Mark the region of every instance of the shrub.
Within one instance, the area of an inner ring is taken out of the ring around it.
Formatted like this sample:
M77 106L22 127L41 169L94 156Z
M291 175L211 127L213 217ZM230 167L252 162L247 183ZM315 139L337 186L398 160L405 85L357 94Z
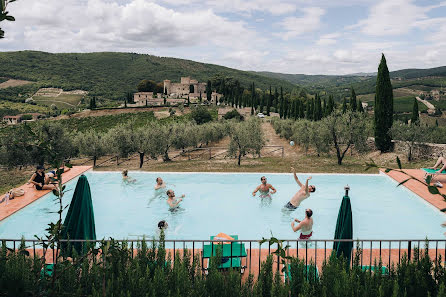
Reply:
M224 115L223 118L227 120L232 119L236 119L240 121L244 120L244 118L235 108Z
M200 106L200 105L193 108L192 107L191 115L192 119L199 125L212 121L212 116L208 109L203 106Z

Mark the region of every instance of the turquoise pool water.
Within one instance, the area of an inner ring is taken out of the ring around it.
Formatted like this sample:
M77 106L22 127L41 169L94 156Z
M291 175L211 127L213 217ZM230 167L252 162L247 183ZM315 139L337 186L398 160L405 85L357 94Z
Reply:
M290 223L295 218L303 219L305 208L311 208L314 213L314 239L332 239L338 212L346 183L351 187L350 194L353 212L354 238L369 239L442 239L444 231L440 224L446 220L445 215L408 190L402 187L397 188L394 181L383 175L313 175L312 184L316 185L317 191L294 212L284 211L283 207L298 188L291 174L266 174L268 181L279 191L270 198L252 197L251 193L260 182L261 174L155 173L130 172L129 175L138 181L134 184L123 184L120 172L89 172L85 173L90 183L95 213L97 238L136 239L145 236L150 238L156 235L157 223L161 220L166 220L169 225L166 235L168 239L205 239L222 231L228 234L238 234L240 239L258 239L272 235L285 239L294 239L299 236L291 230ZM56 215L49 212L57 210L53 194L48 194L0 223L0 238L19 238L23 236L30 240L36 235L42 235L49 222L56 221ZM178 196L182 194L186 195L180 209L174 212L169 211L164 194L156 195L154 188L156 176L161 176ZM77 179L67 183L66 205L70 202ZM303 180L308 175L300 173L299 177Z

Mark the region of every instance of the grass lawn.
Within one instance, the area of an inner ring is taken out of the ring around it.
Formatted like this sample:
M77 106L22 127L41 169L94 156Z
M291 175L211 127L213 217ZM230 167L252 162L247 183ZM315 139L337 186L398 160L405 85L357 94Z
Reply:
M59 109L74 108L78 105L83 95L69 94L63 94L56 97L42 96L33 96L33 100L38 104L40 105L51 106L53 103Z

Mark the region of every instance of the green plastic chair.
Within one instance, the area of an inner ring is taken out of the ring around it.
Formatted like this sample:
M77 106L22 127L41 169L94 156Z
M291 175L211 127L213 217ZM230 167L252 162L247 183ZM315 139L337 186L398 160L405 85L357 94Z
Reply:
M379 270L379 266L372 265L372 266L365 265L360 267L362 271L367 271L369 270L374 273L375 273ZM381 270L382 275L388 275L389 273L389 271L387 267L382 265Z
M40 275L40 279L44 279L46 277L52 277L54 268L54 264L44 264L44 266L41 270Z
M318 280L319 280L319 272L317 266L308 264L310 265L305 265L306 269L306 279L308 280L311 274L314 274L314 271L316 271L315 275L315 279ZM285 273L284 278L286 283L287 278L290 282L291 280L291 264L287 264L288 269Z

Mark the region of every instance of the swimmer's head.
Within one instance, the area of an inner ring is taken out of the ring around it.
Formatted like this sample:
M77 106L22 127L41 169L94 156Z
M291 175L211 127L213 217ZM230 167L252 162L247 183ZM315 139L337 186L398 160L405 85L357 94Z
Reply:
M169 191L168 189L166 193L168 197L174 197L175 195L174 196L174 191L169 189Z
M123 170L122 173L123 176L127 176L128 174L128 170Z
M311 192L315 192L316 191L316 187L313 185L311 185L308 187L310 193Z
M164 182L163 181L161 177L157 177L156 180L157 184L160 185Z
M266 184L267 180L265 176L262 176L261 178L261 182L264 184Z
M310 218L311 217L313 213L311 209L306 209L305 213L306 215L306 217Z
M165 229L167 229L168 225L166 221L164 220L163 220L158 223L158 227L160 230Z

